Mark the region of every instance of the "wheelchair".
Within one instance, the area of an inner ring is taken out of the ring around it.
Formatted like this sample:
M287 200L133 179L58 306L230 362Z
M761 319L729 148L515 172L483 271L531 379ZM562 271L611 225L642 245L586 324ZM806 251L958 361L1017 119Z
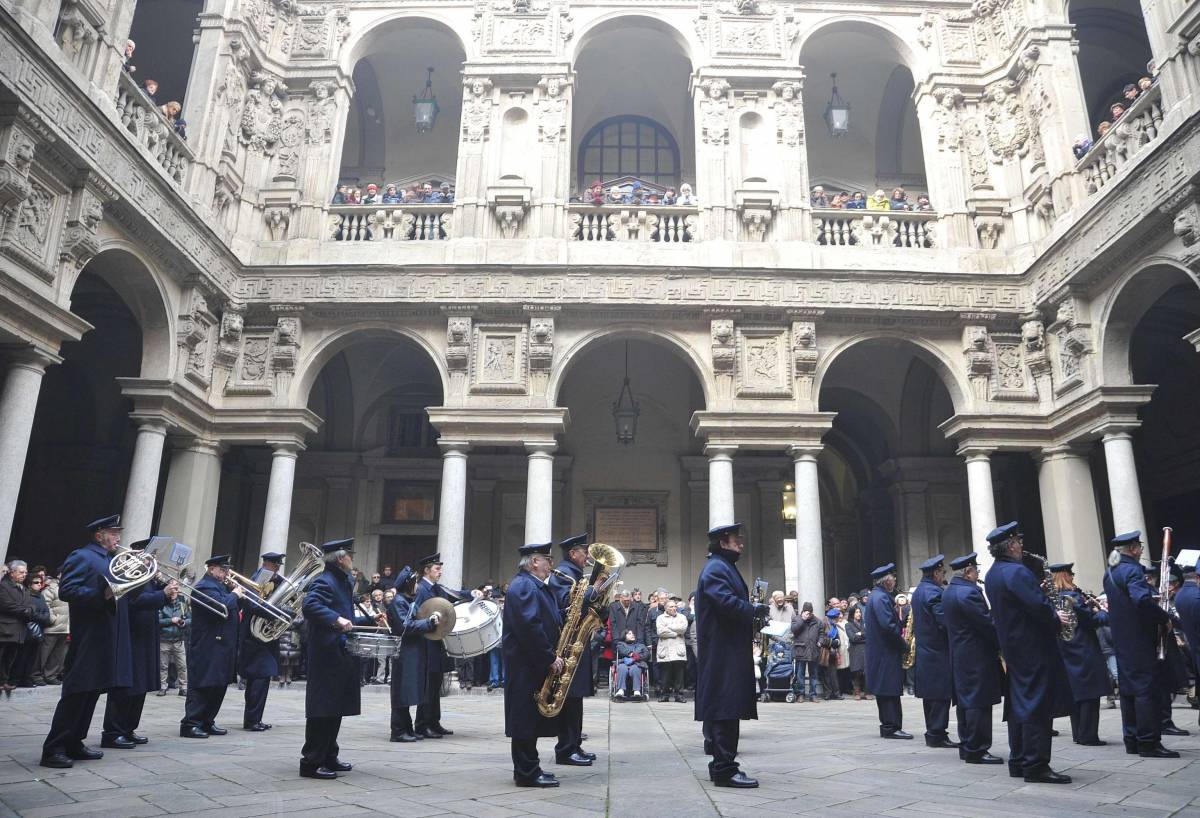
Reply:
M610 682L609 687L610 699L617 701L648 701L649 697L648 692L649 676L647 668L639 668L641 694L635 698L632 693L633 689L632 678L626 681L625 689L618 691L616 681L617 677L618 663L614 662L610 669ZM618 692L622 694L621 698L616 697Z

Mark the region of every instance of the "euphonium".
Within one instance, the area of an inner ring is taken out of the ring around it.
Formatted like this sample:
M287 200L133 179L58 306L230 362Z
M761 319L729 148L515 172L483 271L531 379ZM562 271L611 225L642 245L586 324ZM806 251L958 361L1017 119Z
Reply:
M301 606L304 594L309 584L324 571L324 556L320 549L310 543L303 542L299 544L301 555L299 563L287 577L282 577L278 588L264 601L272 609L282 612L290 618L282 619L272 616L257 616L253 618L250 627L251 634L261 642L269 643L281 637L295 619L295 613Z
M1062 641L1071 642L1078 626L1078 615L1075 609L1075 600L1059 591L1055 585L1053 575L1049 568L1048 560L1040 555L1023 550L1023 556L1033 559L1042 565L1044 576L1041 587L1054 608L1067 614L1067 621L1061 625L1059 636Z
M568 596L569 602L555 655L564 661L562 674L549 674L535 697L539 713L548 718L557 716L561 711L584 649L594 633L602 624L596 610L611 605L610 592L625 564L625 558L614 548L602 543L593 543L587 551L594 564L590 579L576 580ZM585 609L584 602L588 590L600 576L606 577L598 589L597 597Z
M906 620L905 629L905 633L907 644L906 652L902 662L902 667L907 670L915 665L916 651L916 642L914 622L914 606L910 604L909 612Z

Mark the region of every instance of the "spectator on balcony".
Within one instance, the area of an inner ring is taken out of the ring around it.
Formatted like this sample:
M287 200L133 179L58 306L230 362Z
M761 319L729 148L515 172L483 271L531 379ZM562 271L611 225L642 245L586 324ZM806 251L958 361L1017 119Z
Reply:
M1072 150L1073 154L1077 160L1082 159L1092 147L1092 143L1086 134L1079 134L1075 139L1072 146Z
M596 206L604 205L605 201L603 186L601 180L595 180L585 195L584 202Z
M1124 105L1120 103L1113 103L1110 107L1110 112L1111 118L1114 123L1120 119L1124 114L1126 109Z
M1137 85L1133 83L1125 85L1122 92L1122 96L1127 104L1132 104L1133 101L1136 100L1141 93Z
M908 194L902 186L893 189L890 203L890 210L903 211L912 210L911 205L908 200Z
M620 188L614 185L609 188L607 203L610 205L621 205L624 199L624 195L620 189Z
M634 181L631 186L629 192L623 196L622 203L627 204L642 204L642 187L640 182Z
M1146 63L1146 71L1155 82L1158 79L1159 71L1155 61L1152 59Z
M877 189L872 195L867 198L866 207L867 210L875 210L886 211L891 209L890 202L883 189Z
M170 124L173 128L181 112L181 104L177 101L172 100L161 106L160 111L169 124Z
M1097 127L1097 131L1098 139L1103 139L1112 127L1111 123L1107 121L1102 121Z
M122 67L125 72L131 74L136 72L137 68L131 61L137 44L131 39L127 39L124 51Z
M427 182L422 185L420 193L421 193L421 197L420 201L427 203L438 201L434 198L435 193L431 182Z
M331 204L346 204L348 196L347 186L344 184L339 184L336 189L334 194L331 200Z
M347 201L348 204L357 205L362 204L362 192L360 188L354 187L350 192Z
M367 205L376 204L380 204L380 197L378 193L378 186L373 183L367 184L366 195L361 199L361 203Z
M405 203L419 203L421 200L420 187L414 184L410 186L404 196Z
M913 210L920 212L929 212L933 211L928 194L920 194L918 197L917 203Z
M865 194L861 191L856 191L851 198L845 205L845 209L866 209L866 199Z
M158 84L156 80L149 78L143 82L142 91L152 104L157 104L155 99L158 89Z
M676 204L682 206L695 207L699 205L698 198L693 194L693 190L690 184L685 182L680 187L680 192Z
M403 197L397 190L395 183L390 183L386 185L384 193L382 197L382 203L387 204L398 204L403 202Z
M676 190L672 187L668 187L663 195L661 202L664 206L674 206L677 202L677 195Z
M443 182L440 187L441 196L444 203L452 203L454 200L454 193L449 184L445 182Z
M1144 76L1139 79L1137 84L1140 91L1143 93L1149 90L1153 85L1155 81L1149 77Z
M813 187L810 197L811 206L815 208L827 208L831 205L829 199L822 185L818 185Z

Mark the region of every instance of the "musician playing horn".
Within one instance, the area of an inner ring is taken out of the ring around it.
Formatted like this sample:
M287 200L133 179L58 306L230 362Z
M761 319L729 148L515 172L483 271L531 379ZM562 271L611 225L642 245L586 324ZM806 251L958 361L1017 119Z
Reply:
M277 639L265 644L251 634L251 625L257 613L253 605L245 607L240 626L240 649L238 653L238 669L245 683L243 729L256 732L268 730L273 726L262 721L272 678L279 675L279 643ZM261 567L251 576L251 580L263 591L259 595L264 599L268 599L280 582L279 573L286 556L278 551L261 554Z
M554 775L541 770L537 748L537 738L557 736L561 715L549 719L540 713L535 697L549 673L562 674L565 662L556 653L562 622L555 594L548 582L552 566L552 543L521 545L518 571L510 582L503 611L503 633L502 640L507 678L504 690L505 720L505 735L510 738L515 784L524 787L557 787L559 783Z
M989 752L992 744L992 707L1001 701L1002 679L999 642L988 605L978 584L979 573L976 553L972 552L952 560L950 566L956 573L943 591L942 604L951 653L954 688L962 716L959 722L960 758L969 764L997 765L1005 762Z
M926 727L925 740L927 746L933 748L957 748L959 744L949 739L948 732L950 708L954 698L953 673L943 607L943 589L945 574L944 555L938 554L921 564L922 578L912 595L913 625L915 632L916 655L914 667L914 693L922 702ZM963 723L963 714L961 706L956 709L959 732L961 736Z
M583 697L595 695L592 667L591 634L585 634L584 648L566 696L560 718L558 741L555 747L556 764L569 766L591 766L597 755L582 750ZM570 594L575 582L584 581L584 571L588 562L588 533L567 538L559 543L564 559L550 576L549 584L555 593L560 612L564 619L570 603ZM594 586L585 592L584 607L591 606L595 596ZM596 612L605 621L609 612L605 610Z
M423 640L425 644L427 667L427 678L424 691L424 699L417 709L415 729L416 734L425 738L438 739L454 733L441 725L441 687L443 674L453 670L453 664L441 640ZM418 561L417 570L420 575L416 590L415 605L419 608L429 599L439 597L454 603L470 599L481 593L477 591L461 590L448 591L440 583L443 567L439 552L425 557Z
M436 610L428 617L416 618L415 587L418 577L409 566L404 566L395 579L395 596L388 610L388 619L392 632L401 637L400 654L393 659L390 683L391 707L391 742L415 742L425 737L416 734L409 707L420 705L424 699L425 687L428 678L426 644L428 640L423 635L434 630L442 617Z
M206 573L196 582L194 593L202 593L224 607L227 614L224 618L204 604L193 605L192 626L189 631L189 654L190 676L185 705L185 714L180 724L180 737L199 739L225 735L228 731L214 723L222 704L229 684L235 677L239 626L238 603L244 595L243 588L235 583L231 590L226 586L231 556L221 555L206 560Z
M1058 639L1058 648L1064 663L1072 695L1071 714L1072 737L1076 744L1088 746L1102 746L1107 743L1098 737L1100 699L1110 694L1111 686L1105 661L1096 632L1098 628L1108 624L1107 614L1102 611L1093 611L1074 582L1073 562L1047 565L1059 594L1073 600L1077 626L1071 640Z
M1114 551L1104 582L1114 646L1119 668L1119 688L1124 746L1127 754L1136 754L1144 758L1179 758L1179 753L1166 749L1161 742L1160 694L1156 686L1157 647L1160 627L1170 621L1168 613L1159 606L1140 561L1143 549L1140 530L1117 535L1111 541Z

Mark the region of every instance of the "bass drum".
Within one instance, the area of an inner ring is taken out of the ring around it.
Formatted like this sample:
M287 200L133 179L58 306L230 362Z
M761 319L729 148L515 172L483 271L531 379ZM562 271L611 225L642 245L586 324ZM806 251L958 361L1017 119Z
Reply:
M501 614L499 606L491 600L475 600L454 605L455 623L452 631L444 636L443 643L449 656L463 659L475 657L486 653L500 644L502 633Z

